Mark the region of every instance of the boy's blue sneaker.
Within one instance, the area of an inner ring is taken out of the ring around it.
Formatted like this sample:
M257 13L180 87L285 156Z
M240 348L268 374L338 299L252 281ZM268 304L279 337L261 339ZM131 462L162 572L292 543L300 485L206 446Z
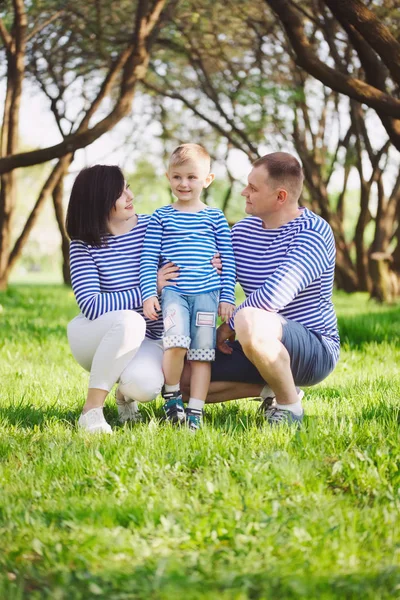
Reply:
M260 407L260 411L262 412L265 419L271 426L283 425L284 424L290 425L295 424L300 427L304 417L304 411L302 411L301 415L295 415L292 411L279 408L278 409L274 403L274 399L266 398L262 403Z
M202 425L202 421L203 411L200 409L190 408L186 408L186 424L191 431L195 432L199 430Z
M174 392L164 392L163 395L165 402L163 407L165 415L165 420L175 425L183 424L185 420L185 412L183 403L182 399L182 395L180 391Z

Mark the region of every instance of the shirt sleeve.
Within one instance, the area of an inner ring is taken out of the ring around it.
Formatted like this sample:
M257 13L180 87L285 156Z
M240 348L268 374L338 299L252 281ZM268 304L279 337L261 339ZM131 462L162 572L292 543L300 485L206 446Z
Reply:
M72 288L75 295L78 306L84 316L90 320L93 320L105 313L118 310L132 310L141 307L142 303L141 295L139 286L131 288L126 290L106 293L101 291L100 280L98 269L87 245L81 241L73 240L70 245L70 264Z
M222 265L221 284L220 302L226 302L235 305L235 295L236 273L235 261L230 230L226 219L222 211L218 213L218 217L216 233L216 241L218 250L221 256Z
M300 231L292 243L286 255L279 266L275 270L265 281L263 285L248 296L244 302L238 307L229 322L230 327L234 330L234 320L238 311L246 307L253 307L262 309L272 312L277 312L282 310L290 303L306 288L324 272L334 264L335 256L334 241L329 243L320 233L311 229Z
M143 301L151 297L158 295L157 288L157 275L161 250L162 232L163 232L162 223L159 216L156 211L151 217L147 228L143 244L140 266L140 285Z

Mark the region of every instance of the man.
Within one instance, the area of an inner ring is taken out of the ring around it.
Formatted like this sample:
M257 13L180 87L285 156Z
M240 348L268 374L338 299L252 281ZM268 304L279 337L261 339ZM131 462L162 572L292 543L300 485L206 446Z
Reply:
M246 295L246 299L236 310L232 318L220 326L217 333L217 350L207 402L218 402L252 396L261 396L264 400L262 407L265 418L271 424L301 422L304 414L301 401L303 394L296 386L316 384L329 375L336 365L339 355L339 340L336 318L332 303L335 257L335 244L331 228L321 217L298 204L303 184L303 171L297 159L286 153L279 152L266 155L255 162L248 178L248 184L242 193L246 200L246 213L250 216L237 223L231 231L237 268L237 277Z

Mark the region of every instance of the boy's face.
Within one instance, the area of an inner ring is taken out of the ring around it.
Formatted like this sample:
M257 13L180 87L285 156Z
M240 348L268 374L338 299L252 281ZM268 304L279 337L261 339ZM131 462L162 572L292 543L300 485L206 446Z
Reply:
M208 167L200 162L188 161L183 164L178 166L170 166L167 176L169 180L173 194L177 197L178 201L184 202L195 201L199 200L202 190L210 185L214 178L214 174L208 172Z

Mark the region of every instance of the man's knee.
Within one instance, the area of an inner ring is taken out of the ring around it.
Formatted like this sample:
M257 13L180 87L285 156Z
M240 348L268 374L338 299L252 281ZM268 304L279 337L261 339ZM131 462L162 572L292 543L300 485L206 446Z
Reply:
M235 318L235 329L237 338L244 350L267 345L272 342L281 339L282 331L282 326L278 314L255 308L247 307L239 310Z

